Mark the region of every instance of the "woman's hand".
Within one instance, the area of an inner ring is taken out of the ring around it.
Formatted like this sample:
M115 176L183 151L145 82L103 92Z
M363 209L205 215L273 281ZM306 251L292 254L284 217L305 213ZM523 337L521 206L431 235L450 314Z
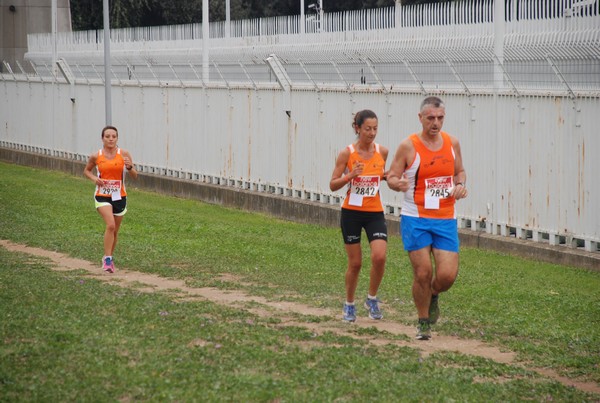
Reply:
M133 164L130 157L128 156L123 156L124 163L127 170L131 170L133 168Z

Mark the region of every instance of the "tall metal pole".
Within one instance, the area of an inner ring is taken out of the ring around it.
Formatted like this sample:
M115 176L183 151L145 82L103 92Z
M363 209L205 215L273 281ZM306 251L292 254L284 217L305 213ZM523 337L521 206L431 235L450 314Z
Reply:
M504 43L506 28L505 1L494 1L494 52L500 65L504 63ZM503 87L504 77L502 67L495 64L494 67L494 87L496 91Z
M56 66L57 58L57 0L52 0L51 5L51 18L52 40L52 71L55 78L57 74L57 64Z
M230 23L230 0L226 0L226 20L225 33L225 37L228 38L230 37L230 28L231 30Z
M489 137L489 143L484 147L488 150L503 150L506 136L502 135L500 122L503 118L500 114L500 107L499 90L503 87L504 77L502 67L504 60L504 44L506 20L505 9L505 1L494 0L494 53L497 59L496 63L494 63L494 90L493 99L494 111L492 119L493 128L495 135ZM501 185L505 179L506 173L505 160L499 156L497 152L491 152L491 158L494 168L491 179L496 183L495 188L493 203L489 212L491 225L486 224L486 229L488 233L496 234L499 225L500 235L507 235L507 226L499 222L500 217L505 217L506 207L506 203L503 199L502 195L506 193L506 188Z
M202 0L202 36L203 41L202 48L203 48L202 53L203 66L202 67L202 79L204 83L207 83L209 79L209 53L208 49L209 43L209 0Z
M402 5L401 0L395 0L395 26L396 28L400 28L401 24L400 15L401 17L401 11Z
M105 117L106 125L111 125L112 123L111 89L111 76L110 41L110 33L109 10L109 0L103 0L103 15L104 37L104 65L105 69L104 73L105 79Z
M324 20L323 22L324 15L323 4L323 0L319 0L319 24L320 32L323 32L324 30Z
M300 0L300 33L303 34L305 33L305 4L304 0Z
M57 0L52 0L51 5L51 19L52 41L52 73L54 78L52 82L52 100L53 98L52 107L52 126L51 130L52 134L52 149L54 150L55 141L56 133L56 125L55 112L56 108L55 93L57 85L57 17Z

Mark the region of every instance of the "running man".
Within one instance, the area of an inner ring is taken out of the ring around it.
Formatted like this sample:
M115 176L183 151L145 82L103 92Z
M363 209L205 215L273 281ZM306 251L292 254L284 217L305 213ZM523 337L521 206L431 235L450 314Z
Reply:
M421 132L413 134L401 142L394 157L387 179L389 189L404 192L404 199L401 210L401 232L404 248L407 252L413 268L413 281L412 292L418 315L417 340L427 340L431 338L431 324L435 324L439 316L438 298L440 293L448 290L453 284L458 274L459 262L459 242L455 206L455 201L467 197L466 180L466 173L463 165L459 140L442 130L445 114L445 105L439 97L427 97L421 104L418 116L422 126Z

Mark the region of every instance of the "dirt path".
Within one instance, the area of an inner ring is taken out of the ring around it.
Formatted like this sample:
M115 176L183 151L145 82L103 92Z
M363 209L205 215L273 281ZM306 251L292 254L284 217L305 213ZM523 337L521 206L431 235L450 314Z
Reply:
M0 240L0 245L10 251L19 252L50 259L54 265L53 270L64 271L83 269L90 273L90 277L123 287L130 287L142 292L150 292L169 291L174 298L187 300L199 298L209 300L216 303L246 310L260 317L270 317L275 314L281 321L281 326L294 326L303 327L317 333L329 332L366 341L376 346L393 344L417 349L425 356L437 351L452 351L485 358L501 363L519 366L580 390L600 394L600 385L592 382L583 382L561 376L554 371L546 368L531 368L515 361L516 353L508 351L502 351L497 347L475 340L469 340L433 333L433 338L428 341L418 341L414 339L415 331L414 327L387 321L358 321L351 325L334 320L340 313L336 311L318 308L295 302L274 302L259 296L250 295L240 290L222 290L211 287L194 288L186 285L184 281L164 278L156 275L120 269L115 274L107 274L97 265L85 260L73 258L63 254L15 243L5 240ZM356 335L355 328L373 328L394 335L407 335L412 341L392 340L379 335ZM298 314L329 318L333 320L316 323L308 322L300 322L289 314ZM228 276L226 280L235 282L235 278ZM252 307L248 307L248 302L253 302Z

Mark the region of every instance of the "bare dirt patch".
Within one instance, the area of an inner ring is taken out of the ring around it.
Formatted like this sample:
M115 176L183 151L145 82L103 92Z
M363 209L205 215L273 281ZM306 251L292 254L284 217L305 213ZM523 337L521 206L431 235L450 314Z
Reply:
M263 297L249 294L241 290L223 290L211 287L196 288L187 286L183 280L170 279L151 274L122 269L113 274L106 273L97 265L85 260L73 258L64 254L19 244L6 240L0 240L0 245L10 251L24 253L49 259L53 264L53 270L66 271L82 269L88 272L90 277L116 285L147 293L168 291L170 295L179 300L205 299L220 304L246 310L260 317L278 317L282 326L293 326L302 327L318 334L329 332L338 335L342 335L365 341L375 346L392 345L405 346L419 350L424 357L438 351L451 351L484 358L500 363L519 366L566 385L588 392L600 394L600 385L592 382L577 381L560 375L551 369L530 367L515 361L516 353L508 351L501 351L498 347L475 340L470 340L433 333L433 339L426 341L418 341L414 339L415 333L414 327L386 321L359 320L353 324L342 323L339 319L340 312L306 305L301 303L280 301L270 301ZM365 329L372 328L397 336L407 336L400 340L392 339L380 334L357 335L356 329ZM319 322L303 322L290 316L290 314L310 315L325 319ZM242 282L234 276L227 274L226 279L229 283ZM204 341L196 340L197 345L203 345Z

